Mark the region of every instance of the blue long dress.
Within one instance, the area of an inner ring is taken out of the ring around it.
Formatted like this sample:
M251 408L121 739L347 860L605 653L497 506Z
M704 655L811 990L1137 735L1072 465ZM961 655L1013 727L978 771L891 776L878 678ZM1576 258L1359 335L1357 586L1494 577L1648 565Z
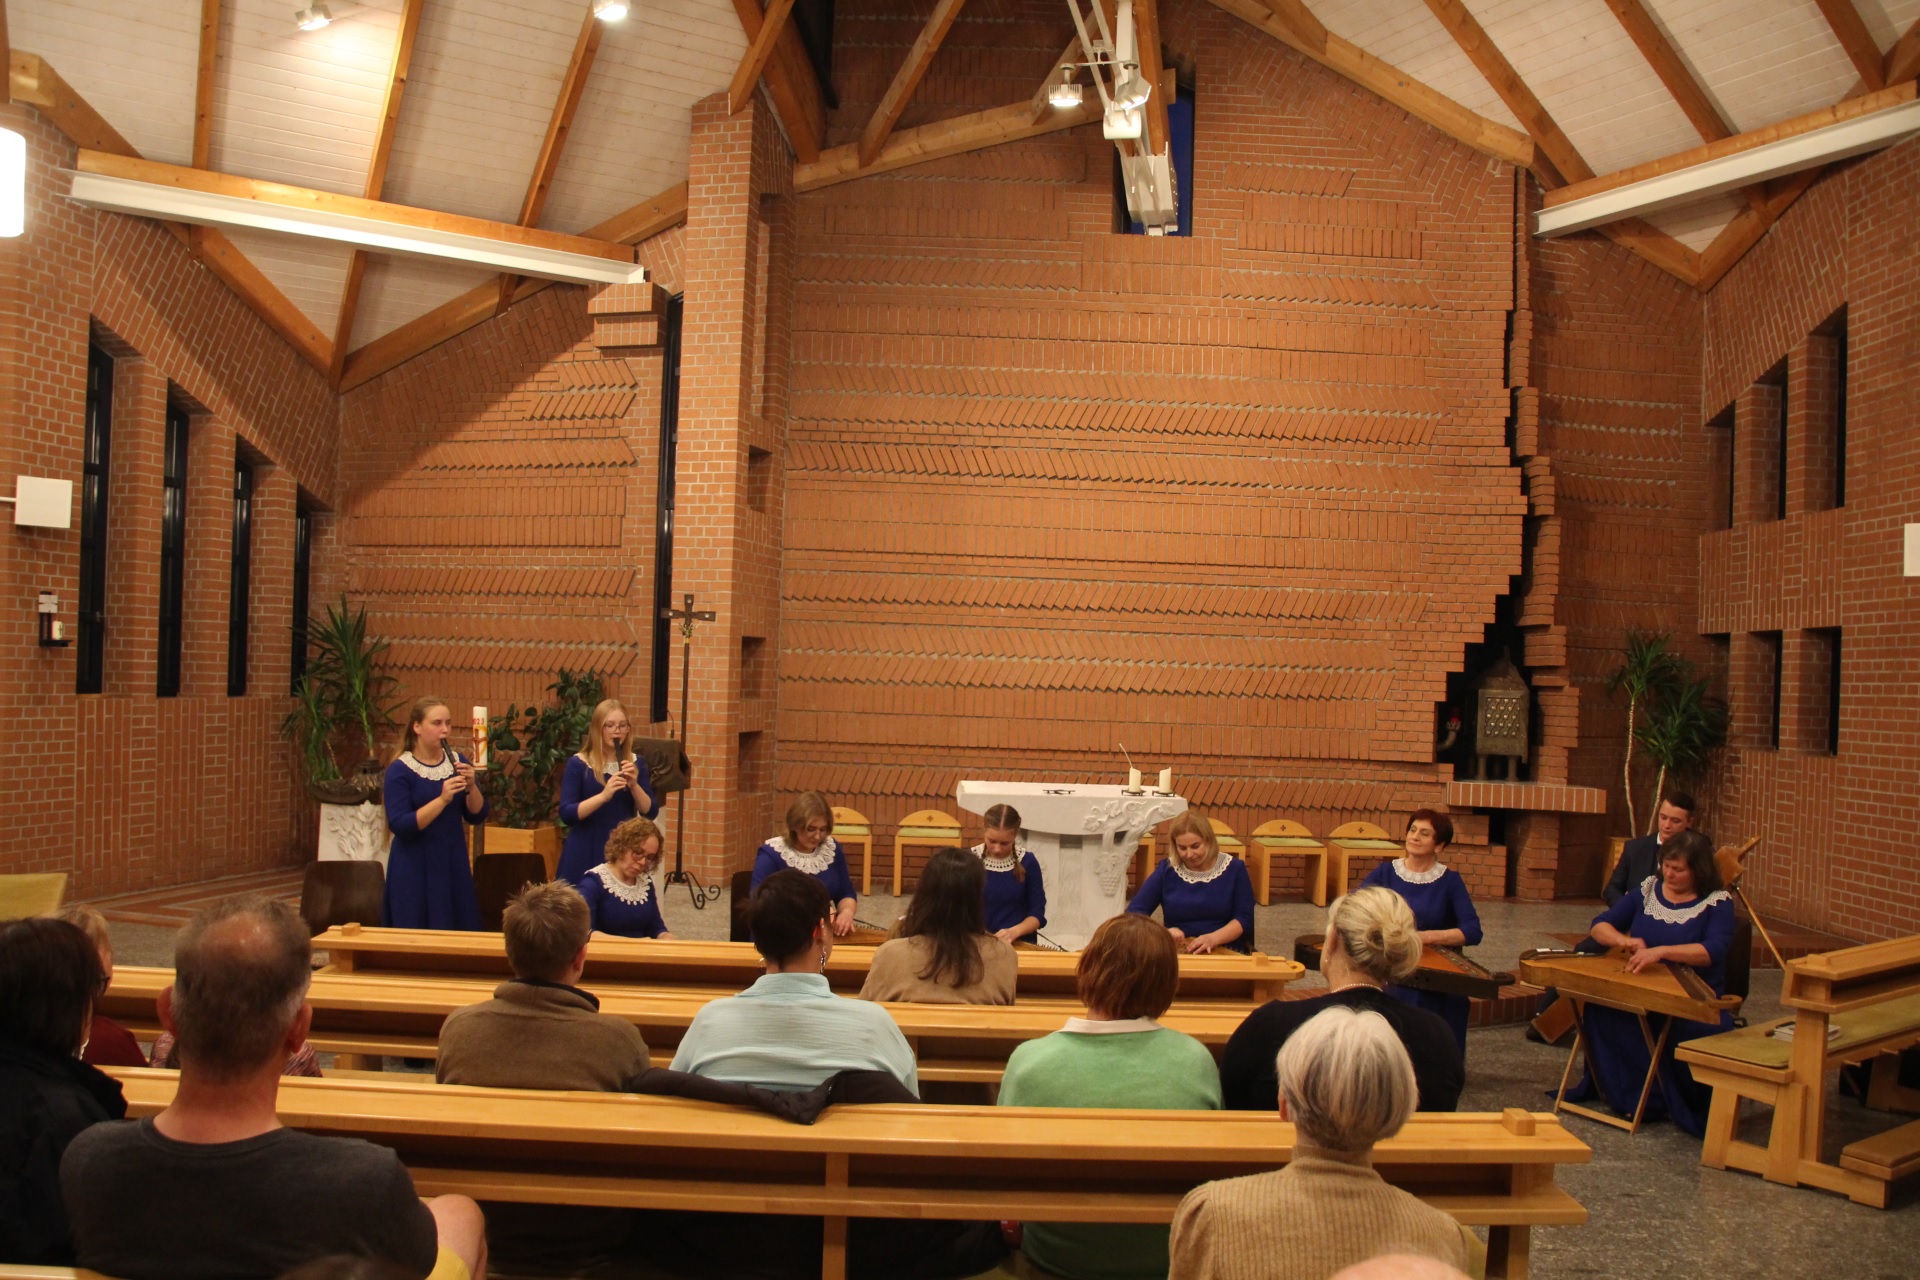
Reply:
M455 798L424 830L417 823L417 811L440 796L444 782L455 773L451 751L434 767L425 766L406 751L384 772L383 795L388 825L393 834L386 877L382 924L388 927L478 931L482 926L462 823L481 824L489 811L485 800L479 813L468 812L465 794Z
M1408 880L1403 859L1394 859L1378 866L1364 879L1362 887L1378 886L1390 889L1405 898L1414 915L1418 930L1460 929L1465 937L1464 946L1480 944L1484 933L1461 874L1438 863L1418 880ZM1471 1008L1470 997L1390 985L1387 992L1403 1002L1433 1011L1449 1023L1464 1055Z
M620 881L610 865L604 862L581 877L578 887L590 909L592 928L603 933L636 938L655 938L667 930L650 878L641 875L636 884L630 886Z
M825 885L833 902L837 904L846 899L857 899L845 852L829 835L812 854L801 853L790 846L784 836L777 836L762 844L757 853L750 884L750 892L756 890L767 877L782 869L794 869L813 876Z
M1151 873L1126 908L1129 913L1151 915L1157 906L1167 927L1179 929L1189 939L1222 929L1229 921L1238 920L1243 928L1239 938L1224 945L1233 950L1247 952L1253 933L1253 896L1250 879L1243 860L1222 854L1223 866L1193 877L1170 856Z
M556 871L556 878L579 886L586 874L604 863L605 842L615 826L639 814L631 793L623 788L583 819L578 813L579 804L603 792L605 775L599 774L577 754L568 759L564 768L560 796L559 817L568 830ZM656 815L659 801L651 787L650 770L646 760L636 755L637 781Z
M1644 940L1649 946L1704 945L1710 958L1709 965L1695 969L1716 994L1725 994L1725 962L1733 941L1736 924L1734 903L1726 891L1718 891L1677 907L1666 899L1658 875L1645 878L1638 890L1622 896L1593 922L1606 921L1624 934ZM1615 1112L1631 1117L1646 1077L1651 1056L1636 1017L1631 1013L1589 1004L1582 1015L1586 1034L1587 1074L1567 1096L1572 1102L1590 1099L1597 1092ZM1676 1061L1673 1051L1679 1043L1732 1028L1733 1012L1724 1010L1715 1023L1675 1019L1662 1053L1656 1088L1649 1096L1644 1119L1668 1115L1682 1131L1702 1138L1712 1091L1694 1081L1690 1069ZM1657 1040L1665 1015L1649 1015L1648 1024Z
M990 933L1017 926L1030 916L1039 921L1034 933L1024 935L1022 940L1033 941L1046 924L1046 898L1041 870L1035 855L1024 849L1018 849L1019 864L1024 874L1024 884L1011 869L997 870L991 866L986 867L984 895L985 927ZM972 851L985 860L984 845L975 845Z

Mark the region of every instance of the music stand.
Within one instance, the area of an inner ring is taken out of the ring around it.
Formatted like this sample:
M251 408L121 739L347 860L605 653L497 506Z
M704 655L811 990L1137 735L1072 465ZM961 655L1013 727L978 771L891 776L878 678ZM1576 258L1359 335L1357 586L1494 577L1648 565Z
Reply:
M677 610L669 606L661 607L659 616L663 619L680 622L683 641L682 693L678 736L684 751L687 740L687 723L689 692L690 654L694 623L715 621L717 615L713 610L698 611L694 609L695 595L690 592L683 595L683 607ZM701 885L696 876L684 868L684 830L686 799L684 790L678 794L676 809L676 843L674 868L666 878L666 885L682 884L687 887L694 908L699 911L718 894L718 885L711 890Z

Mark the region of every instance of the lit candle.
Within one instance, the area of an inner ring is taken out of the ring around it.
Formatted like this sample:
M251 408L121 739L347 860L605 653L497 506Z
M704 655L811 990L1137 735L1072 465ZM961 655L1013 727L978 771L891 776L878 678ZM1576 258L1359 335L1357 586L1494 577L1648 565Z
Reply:
M489 764L488 722L488 709L484 706L474 706L472 710L472 760L477 768L486 768Z

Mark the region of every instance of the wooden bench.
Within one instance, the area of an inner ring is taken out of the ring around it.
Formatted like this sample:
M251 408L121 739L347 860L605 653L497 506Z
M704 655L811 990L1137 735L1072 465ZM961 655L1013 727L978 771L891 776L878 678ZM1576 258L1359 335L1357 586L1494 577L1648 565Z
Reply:
M1909 937L1788 960L1781 1002L1796 1011L1796 1016L1686 1042L1676 1049L1676 1057L1689 1064L1696 1081L1714 1089L1701 1160L1711 1168L1747 1170L1784 1185L1809 1185L1844 1194L1857 1203L1885 1208L1889 1181L1920 1168L1920 1125L1909 1124L1844 1148L1836 1165L1822 1161L1827 1073L1847 1063L1873 1061L1876 1086L1869 1096L1890 1094L1899 1050L1920 1043L1920 937ZM1774 1108L1766 1147L1736 1139L1741 1101L1754 1100ZM1794 1029L1789 1042L1768 1033L1790 1023Z
M329 952L328 972L490 977L498 981L511 977L501 934L424 930L387 929L347 925L327 930L314 938L314 949ZM737 993L764 973L765 963L749 943L598 938L589 943L588 985L592 987L646 985L713 986ZM1205 1001L1259 1003L1278 997L1286 986L1302 977L1304 968L1292 960L1260 953L1221 953L1181 956L1179 997L1183 1004ZM1017 997L1075 997L1078 954L1019 947ZM833 988L856 993L866 980L875 946L837 944L825 972Z
M394 1148L409 1167L420 1195L463 1193L480 1200L821 1216L825 1221L822 1280L844 1278L848 1218L861 1217L1167 1224L1183 1194L1202 1182L1269 1170L1287 1162L1295 1145L1293 1127L1268 1113L1104 1110L888 1105L829 1108L812 1126L790 1124L760 1113L671 1098L286 1078L279 1088L280 1119L306 1132L361 1138ZM1552 1117L1514 1109L1501 1114L1421 1114L1374 1152L1378 1172L1466 1224L1490 1228L1488 1275L1518 1277L1527 1274L1532 1226L1584 1224L1586 1210L1555 1182L1555 1165L1588 1161L1591 1151ZM177 1073L119 1068L132 1118L154 1114L172 1100Z
M336 1066L349 1069L377 1066L377 1057L434 1058L441 1026L452 1011L490 998L496 984L492 978L316 973L308 997L314 1013L308 1041L319 1051L337 1054ZM883 1003L915 1050L923 1080L995 1084L1002 1076L1007 1058L1018 1045L1059 1030L1067 1018L1086 1012L1077 1000L1039 998L1010 1006ZM667 1066L693 1017L710 1001L731 993L712 987L611 987L594 982L590 971L584 986L600 998L602 1012L627 1019L640 1030L656 1065ZM174 979L171 969L119 965L97 1009L142 1038L157 1033L155 998ZM1200 1039L1218 1058L1230 1036L1255 1006L1219 1002L1171 1008L1160 1022Z

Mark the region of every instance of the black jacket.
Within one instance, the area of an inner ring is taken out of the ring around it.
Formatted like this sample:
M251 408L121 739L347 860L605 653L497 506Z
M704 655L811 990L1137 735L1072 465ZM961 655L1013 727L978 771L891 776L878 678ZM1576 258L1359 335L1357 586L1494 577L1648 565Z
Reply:
M1658 874L1660 867L1660 843L1657 835L1646 835L1628 841L1619 860L1603 891L1603 897L1608 906L1627 894L1636 890L1647 877Z
M81 1131L104 1120L125 1118L126 1104L120 1083L75 1058L59 1058L23 1043L0 1036L0 1259L19 1264L73 1265L74 1255L59 1185L59 1165L69 1143Z

